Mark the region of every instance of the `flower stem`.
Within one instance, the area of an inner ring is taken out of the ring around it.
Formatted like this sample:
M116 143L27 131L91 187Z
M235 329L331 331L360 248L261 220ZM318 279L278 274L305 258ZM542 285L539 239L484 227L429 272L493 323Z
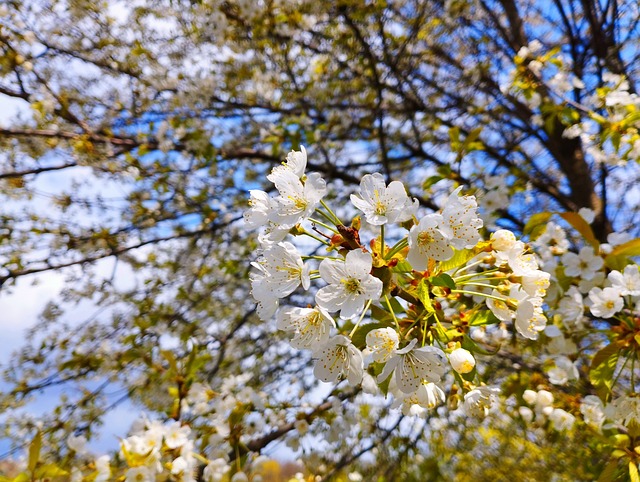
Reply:
M336 226L341 225L343 224L339 218L337 216L329 207L324 201L325 200L320 200L321 205L322 205L333 218L333 220L331 220Z
M391 258L397 253L409 244L407 238L403 238L396 243L384 257L384 259L389 259Z
M324 222L317 219L312 218L308 218L312 223L317 224L337 234L338 232L335 228L329 225ZM319 214L329 221L329 222L333 223L333 221L327 214L322 211L316 208L315 212Z
M381 242L381 246L380 255L384 260L385 258L385 228L384 224L380 226L380 230L381 234L380 233Z
M392 307L390 301L388 297L385 293L384 298L390 313L395 323L399 333L401 332L400 326Z
M370 306L372 302L371 298L365 306L361 315L356 324L349 334L349 338L353 338L352 337L359 326Z
M327 246L330 246L330 243L325 240L310 233L306 231L305 230L304 234L321 243Z
M503 302L509 301L505 298L500 297L480 292L471 291L465 290L459 290L455 289L457 290L451 290L452 293L457 293L466 294L474 296L479 296L492 299Z

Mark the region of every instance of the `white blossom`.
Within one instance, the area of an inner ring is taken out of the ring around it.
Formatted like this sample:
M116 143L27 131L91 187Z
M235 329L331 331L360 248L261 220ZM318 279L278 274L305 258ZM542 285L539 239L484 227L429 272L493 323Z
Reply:
M599 256L594 253L594 249L590 246L585 246L576 254L571 252L565 253L562 257L562 262L565 268L565 274L568 276L579 277L587 280L591 280L595 276L596 272L602 268L604 264L604 260Z
M420 219L419 223L411 228L408 239L409 251L407 257L408 261L414 269L422 271L426 269L429 258L440 261L450 259L453 255L453 250L450 245L450 240L442 230L438 227L442 222L442 216L439 214L429 214Z
M612 283L612 287L619 289L621 295L624 296L628 295L633 296L640 296L640 272L637 264L628 264L622 273L616 270L610 272L607 279Z
M399 339L397 331L389 327L385 328L374 329L367 333L366 340L367 348L376 363L386 363L399 346Z
M450 195L444 206L442 213L442 223L440 226L445 235L450 239L451 243L455 248L460 249L473 247L477 243L480 238L479 230L483 225L482 219L477 217L477 203L474 196L459 196L462 186L460 186Z
M430 382L439 382L446 369L446 357L443 351L436 347L432 346L427 346L415 348L418 339L414 339L406 346L400 350L395 350L394 354L386 364L383 370L378 377L378 382L382 382L387 378L395 371L395 381L398 388L405 393L411 393L417 390L423 381Z
M301 284L306 290L310 286L310 266L303 263L302 258L295 246L288 242L282 242L272 246L264 252L263 256L256 261L251 263L258 271L254 272L250 275L253 296L258 302L263 314L267 313L266 317L261 316L262 319L268 319L275 311L277 304L277 298L282 298L289 295Z
M604 406L600 398L594 395L585 396L580 405L580 411L584 418L585 423L600 431L605 419Z
M337 335L329 340L326 344L320 347L314 353L314 357L316 361L314 369L314 375L320 380L324 382L335 382L341 378L346 378L350 385L354 386L360 383L363 377L363 360L361 352L354 346L349 338L343 335Z
M370 274L372 267L372 258L370 253L359 250L354 250L347 253L345 260L325 259L320 263L319 270L322 279L329 284L318 291L316 295L316 301L318 305L330 312L340 311L340 317L344 319L350 319L361 313L367 300L378 299L382 293L383 282Z
M487 415L490 409L496 401L496 397L500 390L499 388L484 386L480 386L466 393L464 397L464 410L470 415L476 417L483 417Z
M497 251L508 251L513 248L516 242L516 238L513 232L505 229L500 229L491 234L490 239L492 248Z
M594 316L602 318L611 318L616 313L622 310L624 302L621 293L620 288L614 287L607 287L603 289L594 286L589 293L589 298L591 302L590 311Z
M274 167L269 175L267 175L267 179L274 183L279 179L280 173L286 171L290 171L299 178L302 178L306 169L307 161L307 155L305 147L301 145L301 150L297 151L293 150L287 154L286 162L285 162L278 166Z
M640 397L637 393L632 395L626 395L615 399L605 407L604 412L607 418L615 423L627 426L631 424L631 423L640 424Z
M579 379L579 373L577 368L569 358L565 356L561 356L554 359L555 367L548 371L549 381L555 385L565 385L570 381Z
M299 349L314 349L328 341L331 328L335 326L335 322L326 310L318 306L314 308L287 307L280 310L277 316L277 325L278 329L286 331L293 332L294 336L290 343L292 347Z
M550 420L553 424L554 428L559 431L563 431L570 430L573 426L575 422L575 416L569 413L564 410L559 408L554 408L548 416Z
M396 398L390 408L397 408L401 407L402 413L406 416L413 416L426 417L428 411L435 408L444 402L446 398L442 389L434 383L427 382L420 385L417 390L408 394L398 391L393 393Z
M286 169L273 173L274 183L280 194L274 200L277 204L277 210L273 215L271 219L275 224L292 226L309 217L316 208L327 190L325 182L318 173L311 173L306 179L304 184L298 176L291 169Z
M366 174L362 179L360 185L359 194L352 194L350 198L352 203L365 214L366 221L373 225L383 225L389 223L403 222L411 218L417 207L417 199L414 204L407 194L404 185L398 181L392 181L387 187L384 178L380 173Z

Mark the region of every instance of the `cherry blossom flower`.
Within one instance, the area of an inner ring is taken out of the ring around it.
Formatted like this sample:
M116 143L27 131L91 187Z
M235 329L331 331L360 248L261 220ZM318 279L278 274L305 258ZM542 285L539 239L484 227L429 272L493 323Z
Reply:
M569 413L564 410L559 408L554 408L548 416L550 421L553 423L553 427L558 431L563 431L570 430L573 426L576 420L575 416Z
M395 381L398 388L405 393L412 393L417 390L424 381L429 382L439 382L446 369L446 357L443 351L436 347L432 346L426 346L419 348L414 348L418 340L414 338L409 344L402 349L394 351L394 355L389 359L380 375L378 377L378 382L382 382L387 378L395 371Z
M439 214L430 214L420 219L418 224L413 226L410 231L408 239L409 251L407 257L408 261L415 270L425 270L428 264L429 258L440 261L450 259L453 255L453 250L450 245L450 241L446 234L438 227L442 222L442 216Z
M274 183L280 194L274 200L277 204L277 209L273 214L271 219L275 224L282 225L292 226L309 217L318 205L320 201L327 191L325 180L317 173L311 173L306 179L304 184L296 174L290 169L283 169L283 170L273 173Z
M576 254L571 252L565 253L562 257L562 262L565 268L565 274L568 276L579 277L587 280L591 280L595 276L596 272L602 268L604 264L602 257L598 256L594 253L594 249L590 246L585 246Z
M585 396L580 405L580 411L584 418L585 423L586 423L600 432L605 419L604 406L600 398L594 395Z
M374 361L378 363L386 363L399 346L399 339L398 334L393 328L379 328L368 332L366 338L367 350L372 356Z
M446 399L445 394L441 388L434 383L422 383L417 390L409 394L404 393L396 390L394 393L395 399L390 408L397 408L401 407L402 413L406 416L411 416L426 417L429 410L434 408L443 403Z
M331 327L335 327L335 322L326 310L318 306L314 308L287 307L279 311L277 318L277 327L281 330L293 332L294 336L290 342L292 347L299 349L313 349L320 345L325 344L329 339Z
M258 274L252 277L252 287L257 300L264 290L278 299L290 295L301 283L306 290L310 287L309 265L304 264L301 256L293 244L286 242L281 242L264 251L263 256L251 264L259 270Z
M611 318L616 313L622 310L624 302L622 297L620 288L616 287L607 287L603 289L594 286L589 292L589 298L591 302L590 311L594 316L602 318Z
M633 422L636 424L640 424L640 394L634 394L632 395L626 395L615 399L605 407L604 411L606 418L616 423L627 426Z
M565 356L561 356L554 359L555 367L548 372L549 381L555 385L565 385L570 381L579 379L579 373L577 368L569 358Z
M505 229L500 229L491 234L490 239L492 248L497 251L508 251L513 248L516 242L516 238L513 232Z
M383 225L389 223L396 223L405 221L411 218L413 213L417 208L417 199L413 203L406 193L404 185L398 181L392 181L387 187L384 178L380 173L366 174L362 179L360 185L359 194L352 194L350 198L352 203L365 214L366 221L373 225Z
M611 283L613 287L619 289L622 296L630 295L631 296L640 296L640 272L637 265L633 264L625 266L623 273L615 270L610 272L608 275L608 279Z
M474 246L480 238L479 230L483 225L483 220L477 217L477 203L474 196L459 196L462 186L460 186L450 195L444 206L442 213L442 222L440 225L442 232L449 238L452 245L457 249L461 249Z
M559 301L557 310L556 311L561 317L563 324L568 328L573 328L580 327L584 318L584 303L582 295L578 289L574 286L571 286L563 298Z
M302 258L295 246L288 242L281 242L266 249L263 256L250 264L258 270L250 274L253 298L258 302L258 314L262 320L269 319L275 312L279 304L278 299L289 295L301 284L307 290L310 285L310 266L303 263Z
M301 145L301 150L297 151L293 150L287 154L286 160L287 161L278 166L274 167L269 175L266 178L275 184L282 172L287 171L293 172L298 178L302 178L306 169L307 161L307 155L305 147Z
M372 259L370 253L359 250L354 250L347 253L345 260L325 259L320 263L319 270L322 279L329 284L318 291L316 295L316 301L318 305L330 312L340 311L340 317L344 319L350 319L361 313L367 300L377 299L381 296L383 285L381 280L371 275Z
M359 384L362 380L364 371L362 353L354 346L349 338L343 335L337 335L329 340L326 344L321 346L314 354L316 361L314 369L314 375L320 380L324 382L334 382L343 377L347 379L350 385L354 386Z
M500 390L499 388L484 386L480 386L468 392L464 397L464 409L469 414L476 417L483 417L487 415L490 408L495 403L495 399Z
M274 215L276 213L277 205L274 201L266 192L258 190L249 190L250 196L249 202L250 209L244 212L243 216L246 227L250 228L255 228L267 225L269 221Z

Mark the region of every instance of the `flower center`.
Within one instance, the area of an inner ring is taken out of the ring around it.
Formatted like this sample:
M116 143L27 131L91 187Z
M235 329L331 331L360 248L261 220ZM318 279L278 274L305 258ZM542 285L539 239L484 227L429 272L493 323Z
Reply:
M365 292L361 286L360 281L354 278L350 278L345 280L342 280L342 282L345 286L346 293L360 295Z
M425 231L421 232L420 232L417 238L418 244L420 246L425 247L434 242L434 238L429 232Z

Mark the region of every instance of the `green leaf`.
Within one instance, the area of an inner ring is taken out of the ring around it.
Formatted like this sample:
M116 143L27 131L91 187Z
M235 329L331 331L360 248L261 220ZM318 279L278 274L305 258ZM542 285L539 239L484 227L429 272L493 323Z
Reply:
M578 213L572 212L566 212L562 213L559 213L559 215L580 233L584 238L588 242L593 246L596 253L599 248L599 242L596 238L593 232L591 227Z
M13 479L11 480L14 482L28 482L33 479L26 473L22 472L24 473L21 473Z
M618 460L614 459L609 461L605 467L596 482L611 482L615 481L618 469Z
M611 255L616 256L621 255L629 257L636 256L640 256L640 238L637 238L615 247L610 254Z
M454 250L454 255L449 260L441 261L438 265L438 269L441 271L449 271L458 268L474 257L485 248L484 244L488 245L489 241L485 243L479 243L474 249ZM483 245L481 250L479 249L479 245Z
M422 278L418 285L418 296L421 302L428 313L435 313L436 310L431 301L430 292L430 287L426 279Z
M629 258L624 255L616 255L610 254L605 257L605 263L606 267L612 270L623 271L625 266L629 264Z
M616 367L620 352L619 345L612 343L602 349L595 355L590 368L589 377L591 382L598 390L599 394L602 399L606 399L611 390L613 383L613 375Z
M484 310L478 311L470 318L469 323L470 326L479 326L497 324L501 321L490 311L492 310Z
M445 273L442 273L429 279L430 283L435 286L447 287L453 290L456 288L456 284L449 274Z
M413 268L411 266L409 262L405 260L401 260L403 261L398 262L398 264L392 268L391 269L392 272L397 273L406 273L411 272Z
M636 465L633 461L629 461L629 474L631 482L640 482L640 476L638 472L638 469Z
M42 434L39 430L30 445L29 449L28 470L33 473L36 467L39 460L42 443Z
M423 182L422 186L423 190L427 190L432 186L443 179L443 177L439 175L434 175L429 177Z
M36 472L36 477L44 479L54 477L60 477L68 475L69 473L61 468L54 464L47 464L38 468Z
M481 347L471 338L467 335L464 335L463 340L461 343L462 348L467 350L472 353L478 353L482 355L495 355L500 349L499 345L495 350L491 351L492 350L487 350Z
M371 304L371 317L381 322L392 323L393 321L393 317L388 311L381 307Z
M529 237L532 241L536 239L543 233L546 228L546 225L553 214L554 213L548 212L541 212L531 216L525 225L523 229L523 235L529 235Z

